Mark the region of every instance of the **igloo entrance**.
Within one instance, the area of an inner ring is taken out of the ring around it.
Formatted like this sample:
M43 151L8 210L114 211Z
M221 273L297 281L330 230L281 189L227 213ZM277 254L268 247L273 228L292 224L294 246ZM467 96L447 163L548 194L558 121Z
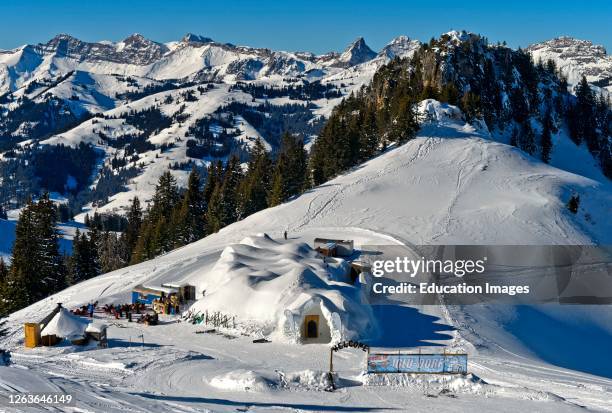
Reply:
M331 331L327 320L323 314L320 305L312 303L315 305L310 305L304 313L301 328L301 341L306 344L311 343L329 343L331 340Z

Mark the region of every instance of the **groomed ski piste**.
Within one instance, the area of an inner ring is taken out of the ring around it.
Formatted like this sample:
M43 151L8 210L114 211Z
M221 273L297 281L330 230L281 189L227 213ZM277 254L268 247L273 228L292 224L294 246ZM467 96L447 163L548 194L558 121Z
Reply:
M405 307L400 306L369 307L361 304L359 289L335 278L343 262L325 262L312 251L314 237L354 240L356 249L368 245L401 245L409 249L418 244L610 244L612 236L609 217L612 198L609 183L580 176L546 165L510 146L486 139L485 133L459 120L454 108L431 101L422 103L421 111L437 119L423 126L418 137L280 206L264 210L199 241L155 259L87 280L9 316L9 333L0 344L11 351L11 364L0 368L0 399L5 407L10 391L69 392L78 400L76 407L61 407L56 410L80 412L172 411L177 412L350 411L375 412L398 411L489 411L512 412L612 411L612 368L609 352L612 342L612 312L609 307L549 306L517 308L490 305ZM109 349L64 345L24 349L23 323L42 319L60 302L68 309L97 300L100 304L129 302L131 289L137 285L188 282L207 292L192 309L219 311L236 317L236 325L205 333L206 326L178 321L180 317L160 316L160 325L152 326L109 319L97 312L93 320L109 322ZM373 348L442 348L469 353L468 375L365 375L365 353L353 349L335 352L336 391L328 391L329 343L300 344L292 340L286 317L318 304L331 332L367 342ZM570 195L578 193L587 216L570 214L565 205ZM270 342L252 343L257 338L267 338ZM47 411L46 407L30 407L32 411ZM28 409L6 407L8 412Z

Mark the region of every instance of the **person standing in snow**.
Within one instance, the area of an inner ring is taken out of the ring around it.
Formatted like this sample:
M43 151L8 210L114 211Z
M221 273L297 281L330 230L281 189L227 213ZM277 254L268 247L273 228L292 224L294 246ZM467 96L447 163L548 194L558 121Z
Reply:
M287 230L285 230L284 233L284 240L287 240L288 236Z
M88 313L90 318L93 318L94 309L94 305L90 302L87 307Z

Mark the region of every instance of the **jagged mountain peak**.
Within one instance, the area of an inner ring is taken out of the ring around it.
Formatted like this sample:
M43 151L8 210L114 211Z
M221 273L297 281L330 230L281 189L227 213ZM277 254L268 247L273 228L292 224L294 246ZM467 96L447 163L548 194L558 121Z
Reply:
M363 37L359 37L350 44L338 58L338 66L353 66L358 64L363 63L372 59L377 55L366 43Z
M210 43L215 41L211 38L191 33L187 33L180 41L180 42L185 44L194 43Z
M142 34L138 33L134 33L125 38L124 41L125 42L138 42L147 41L147 40Z
M383 56L387 57L391 59L397 57L406 57L410 55L421 45L420 41L411 39L408 36L402 35L393 39L386 45L383 48L379 54L379 56Z
M145 48L154 47L163 48L163 45L152 40L148 39L141 34L135 33L129 36L122 41L117 44L121 45L125 48Z
M51 48L56 48L60 45L73 44L81 44L86 43L79 39L69 34L65 33L60 33L52 38L46 43L41 45Z

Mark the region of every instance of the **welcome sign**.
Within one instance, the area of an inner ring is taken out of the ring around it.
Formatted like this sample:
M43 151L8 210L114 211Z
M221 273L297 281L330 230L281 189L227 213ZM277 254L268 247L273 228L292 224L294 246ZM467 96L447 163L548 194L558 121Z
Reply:
M372 353L368 355L367 364L367 369L368 373L428 373L467 374L467 354L404 354Z

